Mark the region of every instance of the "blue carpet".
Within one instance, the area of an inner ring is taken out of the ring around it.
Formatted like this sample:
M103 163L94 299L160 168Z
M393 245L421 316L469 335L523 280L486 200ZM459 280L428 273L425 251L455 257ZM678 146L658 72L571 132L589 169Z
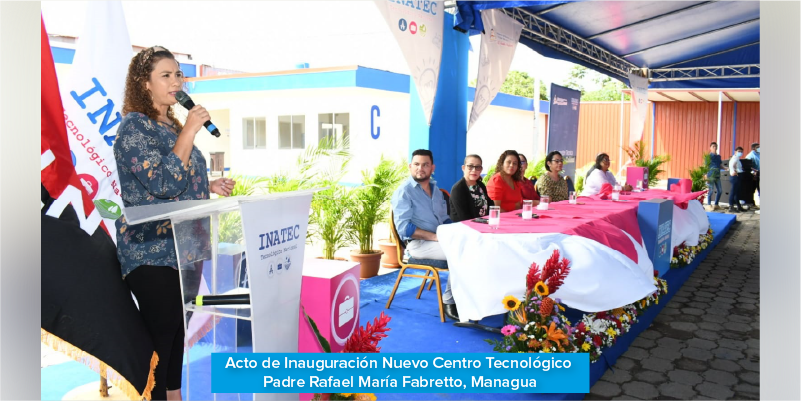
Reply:
M70 361L59 364L46 367L41 370L41 393L40 395L42 400L60 400L70 391L77 387L100 380L99 374L91 370L84 365L75 361Z
M389 311L384 309L398 272L388 274L361 281L360 322L364 324L378 316L383 309L391 318L389 336L380 342L382 352L465 352L469 353L492 352L491 346L483 339L500 338L500 335L478 330L455 327L449 319L446 323L440 323L435 290L424 290L420 300L414 299L422 279L407 278L402 281ZM715 233L712 245L699 254L689 266L671 270L663 277L668 283L669 292L663 297L658 305L652 305L631 328L629 333L619 337L615 345L606 349L598 362L591 364L590 380L591 386L601 378L605 372L629 347L641 332L645 331L668 302L711 251L722 239L737 219L734 215L719 213L707 213L712 228ZM68 362L41 369L41 394L43 400L60 400L69 391L76 387L98 380L99 376L78 362ZM533 394L403 393L383 393L377 395L379 399L392 400L460 400L465 399L488 400L519 400L530 399L579 400L584 398L585 394ZM191 367L189 378L192 389L189 399L213 399L210 389L210 359L211 347L203 339L190 351ZM503 315L484 318L480 323L494 327L502 327ZM580 311L568 311L571 322L580 319ZM236 395L217 394L217 400L236 399ZM183 388L186 392L187 373L184 365ZM449 273L441 273L443 288ZM252 395L242 393L242 400L252 400ZM249 352L248 347L241 347L239 352Z

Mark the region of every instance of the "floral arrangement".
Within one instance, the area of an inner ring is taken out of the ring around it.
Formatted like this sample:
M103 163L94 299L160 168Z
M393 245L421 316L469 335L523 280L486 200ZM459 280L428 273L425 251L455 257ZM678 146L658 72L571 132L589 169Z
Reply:
M513 295L506 296L503 301L505 309L509 311L508 324L501 329L504 336L501 340L484 340L494 346L494 350L500 352L539 352L543 353L556 352L575 352L575 348L569 339L573 333L570 323L560 312L566 310L560 304L561 300L551 298L547 296L557 291L570 271L568 259L560 259L559 251L555 250L542 269L535 263L530 266L526 279L526 294L522 302Z
M359 327L348 339L341 353L379 353L381 348L377 346L381 339L387 337L386 332L391 330L387 326L391 318L382 311L378 318L377 316L372 323L368 322L366 326ZM376 401L376 396L371 393L316 393L313 399L314 401L341 400ZM304 307L304 314L307 320L310 324L321 346L326 353L331 353L330 345L326 338L321 335L315 322L306 313Z
M671 259L671 268L676 268L683 267L690 264L699 253L710 245L713 240L713 230L710 228L707 233L699 236L699 244L696 246L687 246L685 242L674 248L673 252L673 256Z
M580 352L589 352L591 362L596 362L602 354L602 348L614 345L620 335L627 333L640 315L653 304L658 304L661 296L667 294L668 289L666 280L657 277L657 272L654 272L654 280L657 290L644 299L628 305L608 311L589 314L585 314L582 319L577 325L570 340Z
M584 352L589 353L591 362L595 362L601 357L603 347L613 346L620 335L627 333L640 315L652 305L658 304L661 296L668 293L667 281L657 277L658 272L654 272L654 282L657 288L655 292L637 302L609 311L586 314L574 327L561 312L565 310L559 299L553 299L547 296L556 292L569 272L569 260L561 258L557 249L551 256L546 262L541 273L537 264L532 263L526 278L526 294L522 302L512 295L505 297L503 301L504 306L509 312L506 325L501 330L504 337L500 340L484 340L494 346L494 351L510 353L531 352L539 353L560 352L569 353Z

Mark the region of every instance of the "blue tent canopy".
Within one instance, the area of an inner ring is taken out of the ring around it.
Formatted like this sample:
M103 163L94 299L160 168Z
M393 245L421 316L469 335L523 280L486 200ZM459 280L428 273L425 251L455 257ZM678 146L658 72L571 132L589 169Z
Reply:
M476 35L483 30L480 14L481 10L500 8L525 26L519 42L547 57L569 61L614 77L628 84L627 72L647 68L652 88L759 88L759 61L760 13L758 1L468 1L457 1L458 13L455 27Z

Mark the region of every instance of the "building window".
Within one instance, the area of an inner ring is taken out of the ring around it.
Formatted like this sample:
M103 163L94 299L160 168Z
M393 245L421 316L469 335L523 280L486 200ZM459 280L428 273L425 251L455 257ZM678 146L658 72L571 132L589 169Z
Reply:
M243 149L266 149L266 118L243 118Z
M334 140L337 138L343 138L347 144L349 136L349 113L327 113L318 115L319 133L318 140L322 141L324 139L333 136ZM335 142L334 145L338 145Z
M278 116L279 132L279 149L305 149L305 115L296 115L294 116Z

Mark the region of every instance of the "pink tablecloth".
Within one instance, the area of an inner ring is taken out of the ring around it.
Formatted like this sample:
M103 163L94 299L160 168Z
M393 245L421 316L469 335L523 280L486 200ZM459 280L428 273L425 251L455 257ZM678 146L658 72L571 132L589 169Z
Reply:
M502 213L500 226L495 230L486 224L467 221L461 222L482 233L510 234L521 233L560 233L580 236L594 240L624 254L638 264L637 252L630 240L623 232L627 233L638 242L642 243L637 216L637 208L640 201L652 199L671 199L677 205L686 207L687 201L701 195L703 191L690 194L672 192L665 190L652 189L644 192L621 196L621 201L601 200L600 196L586 197L579 197L578 202L583 204L570 205L567 201L551 203L549 210L533 210L535 214L539 215L539 219L525 220L517 215L520 211Z

